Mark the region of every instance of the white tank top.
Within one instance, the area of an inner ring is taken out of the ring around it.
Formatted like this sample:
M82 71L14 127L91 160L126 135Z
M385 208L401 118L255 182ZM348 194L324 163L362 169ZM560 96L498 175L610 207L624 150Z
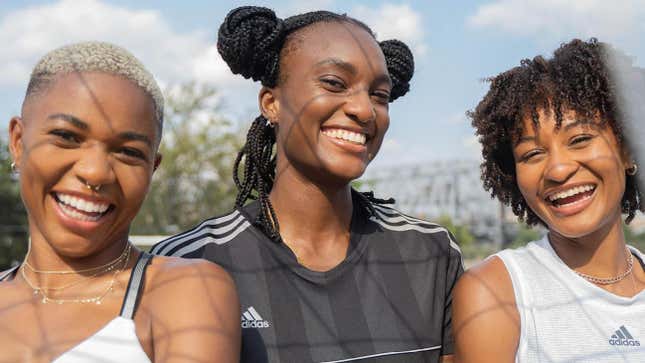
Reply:
M101 329L55 359L52 363L152 363L142 348L136 334L134 321L132 320L141 288L147 265L151 258L150 254L142 252L135 266L132 271L122 306L120 315L111 320ZM18 268L16 267L10 270L0 274L0 281L12 276Z
M521 322L519 344L515 361L519 363L534 362L625 362L641 363L645 362L645 289L632 298L617 296L589 282L575 273L558 257L548 241L547 237L516 250L505 250L496 254L504 263L512 281L517 306ZM636 257L635 262L643 265L644 255L634 248L629 248Z

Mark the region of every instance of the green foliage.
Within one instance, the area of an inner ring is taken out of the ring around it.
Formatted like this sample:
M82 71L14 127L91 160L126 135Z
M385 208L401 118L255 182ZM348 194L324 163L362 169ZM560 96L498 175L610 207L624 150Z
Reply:
M509 248L517 248L523 246L532 241L539 239L541 236L540 232L534 229L532 229L522 222L521 224L518 224L510 245Z
M438 218L438 223L447 229L453 234L457 241L460 247L465 247L472 246L474 242L474 237L467 226L463 225L455 224L452 220L450 216L444 215Z
M8 152L6 143L0 137L0 248L0 271L5 270L15 263L22 260L26 252L27 246L28 232L26 214L19 192L19 186L17 181L12 175L10 166L11 162L11 158Z
M214 88L187 82L166 92L166 110L164 122L164 134L160 150L163 157L161 165L154 175L152 185L146 200L132 226L132 234L173 234L190 227L204 219L231 209L234 203L236 188L232 180L232 166L238 151L242 146L243 138L239 130L234 130L230 122L218 115L216 104L217 96Z
M645 251L645 232L637 233L632 230L628 225L623 224L623 229L625 236L626 243L633 246L637 248L642 252Z

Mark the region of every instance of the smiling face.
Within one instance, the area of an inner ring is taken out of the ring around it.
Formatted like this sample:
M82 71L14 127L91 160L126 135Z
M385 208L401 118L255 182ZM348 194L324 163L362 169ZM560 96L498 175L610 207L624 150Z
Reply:
M72 256L82 256L95 253L113 242L127 238L129 226L143 202L154 169L160 159L156 152L160 133L152 100L144 91L127 79L103 73L73 73L60 76L41 93L29 97L25 102L22 119L13 118L10 125L11 152L20 172L21 194L28 213L32 240L43 237L57 253ZM97 191L87 188L87 184L100 187Z
M553 112L546 113L539 109L539 126L536 130L529 118L525 118L523 125L523 132L513 151L515 163L518 187L531 210L548 226L550 232L568 238L579 238L610 227L620 222L622 197L625 190L625 171L631 164L619 144L614 133L609 126L601 126L596 122L584 122L576 117L576 113L569 111L563 113L563 120L561 128L556 130Z
M345 184L361 175L379 149L389 124L388 104L391 83L382 51L372 35L358 26L347 22L319 22L298 31L287 41L280 65L281 79L277 87L271 90L263 89L260 100L264 115L277 125L277 143L278 173L291 166L303 177L320 183Z

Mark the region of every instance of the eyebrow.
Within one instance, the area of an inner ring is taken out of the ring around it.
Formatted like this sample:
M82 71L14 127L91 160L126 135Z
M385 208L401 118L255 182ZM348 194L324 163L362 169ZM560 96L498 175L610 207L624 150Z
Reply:
M577 120L575 121L570 123L563 126L563 130L565 131L569 131L571 129L581 125L589 125L594 123L592 122L581 120ZM522 136L514 143L514 147L522 143L527 142L535 141L537 137L533 136Z
M564 130L567 131L571 129L572 128L582 125L588 125L593 123L593 122L581 120L577 120L575 121L570 123L564 126Z
M46 118L49 120L59 119L67 122L70 123L77 128L84 130L85 130L89 129L89 125L87 123L76 117L68 114L58 113L50 115Z
M333 65L343 69L348 72L352 74L356 74L358 72L357 71L356 67L352 64L344 61L338 58L327 58L316 63L316 66Z
M67 122L80 129L85 130L89 130L89 125L84 121L72 115L60 113L56 113L48 116L47 119L50 120L59 119ZM129 141L141 141L145 143L152 148L153 144L151 139L145 135L129 131L118 134L118 138L122 140Z
M521 136L514 144L514 146L517 146L521 144L521 143L535 141L537 137L533 136Z
M316 66L333 65L338 67L344 70L353 75L358 74L356 67L352 64L341 59L337 58L327 58L316 63ZM392 83L391 77L387 74L381 74L375 78L375 82L385 82L391 85Z
M123 132L118 135L119 138L126 141L141 141L145 143L150 147L152 148L153 146L151 139L146 136L145 135L133 132Z

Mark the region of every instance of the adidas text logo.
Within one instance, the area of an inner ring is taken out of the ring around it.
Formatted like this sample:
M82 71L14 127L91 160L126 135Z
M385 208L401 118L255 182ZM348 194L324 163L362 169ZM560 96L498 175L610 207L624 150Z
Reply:
M262 318L256 310L251 306L242 313L241 320L241 328L266 328L270 327L270 323Z
M626 326L621 326L611 337L609 340L609 344L619 346L641 346L640 341L633 338L633 337L625 327Z

